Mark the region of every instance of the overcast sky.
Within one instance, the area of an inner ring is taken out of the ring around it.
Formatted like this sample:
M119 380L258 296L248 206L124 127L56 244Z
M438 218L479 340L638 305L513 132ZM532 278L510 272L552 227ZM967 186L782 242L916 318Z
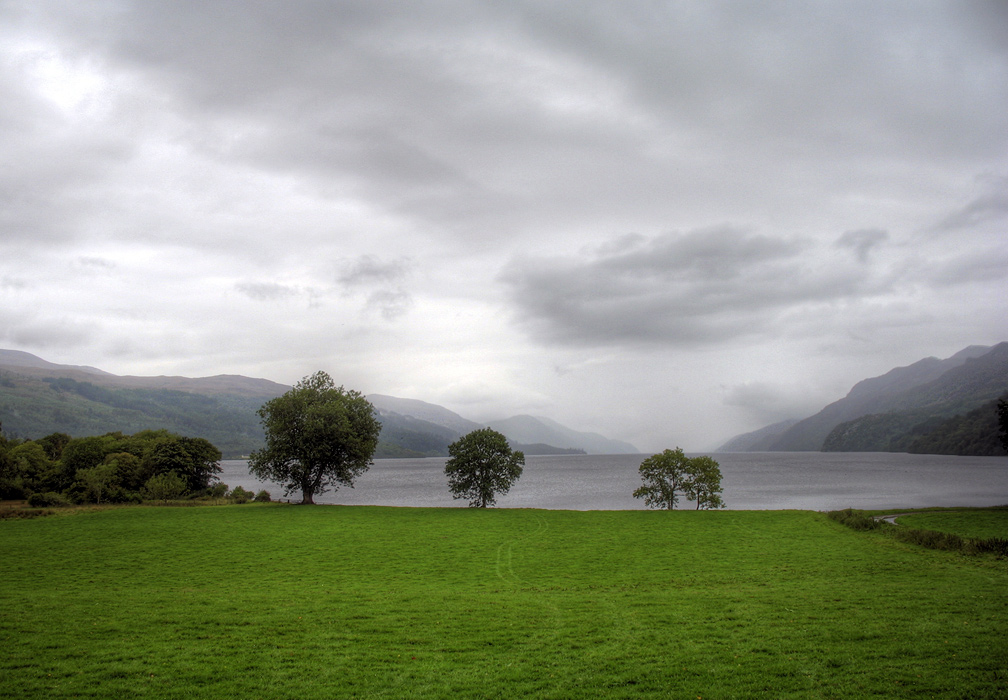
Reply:
M1004 1L621 2L139 1L0 0L0 345L64 363L93 365L117 374L248 375L289 383L322 368L347 388L436 402L477 421L525 412L632 442L644 451L708 449L733 435L789 417L805 417L844 395L856 381L920 359L1008 340L1008 8Z

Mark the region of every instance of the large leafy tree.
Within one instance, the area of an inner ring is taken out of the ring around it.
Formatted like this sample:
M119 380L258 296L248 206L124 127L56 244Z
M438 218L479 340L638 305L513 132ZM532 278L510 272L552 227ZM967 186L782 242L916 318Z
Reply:
M699 456L688 459L687 478L685 486L685 492L688 498L696 501L696 510L723 508L724 504L721 496L722 490L721 483L722 475L719 467L719 463L709 456Z
M494 505L498 494L505 495L522 474L525 459L522 451L512 451L504 435L489 428L474 430L448 446L449 456L444 469L453 498L468 498L470 507L483 508Z
M249 465L250 472L261 479L274 481L284 486L287 494L300 490L303 504L314 504L314 496L343 485L352 487L354 480L371 466L381 427L373 407L361 393L335 386L329 374L321 371L299 381L290 391L264 404L258 411L265 432L266 446L250 454Z
M632 493L635 498L643 498L647 506L651 508L673 510L678 501L678 492L685 492L688 480L689 460L678 446L675 450L667 449L644 460L639 467L639 473L642 479L642 485Z

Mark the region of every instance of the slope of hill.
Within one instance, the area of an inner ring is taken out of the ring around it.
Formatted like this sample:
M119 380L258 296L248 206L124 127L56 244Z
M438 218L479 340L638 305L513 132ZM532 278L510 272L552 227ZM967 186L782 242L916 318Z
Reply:
M147 429L166 429L177 434L208 439L228 457L245 454L262 445L262 430L255 412L266 398L223 394L214 396L167 389L134 389L99 385L63 376L53 377L27 376L0 369L0 425L7 436L36 439L55 432L62 432L76 437L116 432L130 434Z
M782 434L798 422L797 419L791 419L770 425L758 430L743 434L734 437L717 448L716 452L755 452L768 451L770 446L780 438Z
M378 411L380 415L396 415L410 417L434 426L448 429L458 436L463 435L473 430L484 427L480 424L469 420L441 406L414 399L406 399L378 394L371 394L366 397Z
M256 411L268 400L284 393L289 387L269 380L230 375L193 378L170 376L144 377L114 375L95 368L51 363L28 353L0 349L0 426L7 436L37 439L58 431L77 437L115 432L130 434L147 429L166 429L181 435L206 438L222 450L226 459L245 455L263 445L262 429ZM443 407L421 401L376 394L368 397L379 413L383 426L376 457L422 457L447 455L447 445L470 431L483 426ZM617 445L619 450L636 451L631 446L588 433L580 433L550 421L552 429L543 433L552 439L525 439L502 430L514 447L530 454L564 454L584 451L605 452L598 446Z
M991 347L971 346L946 359L927 358L909 366L894 369L881 376L864 380L853 387L845 398L831 404L815 415L800 421L786 431L767 448L771 451L818 451L822 449L827 437L839 424L872 414L886 413L894 410L908 408L914 401L906 393L940 378L947 372L991 352ZM972 407L983 402L978 400Z
M520 415L505 419L490 421L489 426L505 435L510 441L518 443L542 443L559 447L582 449L589 454L634 454L638 452L637 448L628 443L610 439L598 434L575 431L547 418Z
M904 451L916 444L919 451L929 444L945 444L942 450L949 450L947 440L936 435L933 440L928 437L930 431L943 426L943 430L955 429L945 425L943 420L961 416L995 401L1008 389L1008 343L1001 343L984 355L967 359L963 364L949 370L934 380L888 397L882 405L885 412L868 414L837 425L824 440L823 451ZM988 453L982 443L972 439L969 444L977 445L968 454ZM962 450L967 449L967 443L962 443Z

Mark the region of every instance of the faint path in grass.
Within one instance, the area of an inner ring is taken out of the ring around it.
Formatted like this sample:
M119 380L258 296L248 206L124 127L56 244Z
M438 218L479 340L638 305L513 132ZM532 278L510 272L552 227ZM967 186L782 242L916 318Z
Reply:
M522 578L515 573L513 565L513 552L515 544L525 541L540 535L549 527L545 518L537 512L529 511L536 521L536 528L527 534L513 538L500 544L497 549L496 560L496 574L503 581L514 584L522 584Z

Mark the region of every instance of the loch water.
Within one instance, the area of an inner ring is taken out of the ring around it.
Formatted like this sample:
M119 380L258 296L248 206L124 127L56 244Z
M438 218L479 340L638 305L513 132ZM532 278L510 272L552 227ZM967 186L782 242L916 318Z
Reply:
M844 453L788 452L784 453L713 453L722 471L723 498L728 509L784 509L829 510L851 507L865 509L1008 505L1008 457L969 457L891 453ZM632 498L632 492L641 484L637 469L647 454L619 455L527 456L523 475L508 494L498 498L497 507L585 510L624 510L644 508L643 501ZM451 498L444 473L445 458L380 459L350 487L316 496L316 503L418 507L465 507L467 502ZM224 460L220 479L231 487L239 486L254 491L266 488L274 499L299 501L300 492L285 497L280 485L259 481L249 474L245 460ZM694 508L694 503L681 499L679 508Z

